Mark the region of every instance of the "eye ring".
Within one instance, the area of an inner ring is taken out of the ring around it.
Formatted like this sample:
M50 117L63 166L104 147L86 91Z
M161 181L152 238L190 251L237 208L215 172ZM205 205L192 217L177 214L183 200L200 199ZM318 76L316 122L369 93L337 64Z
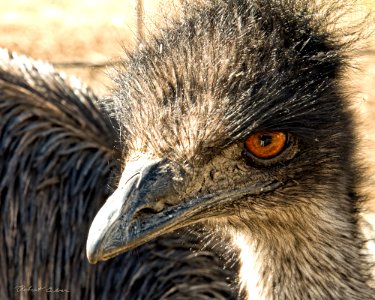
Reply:
M250 135L246 138L245 143L245 148L249 154L253 156L258 159L265 160L274 158L282 153L286 147L288 141L287 134L281 131L261 131Z

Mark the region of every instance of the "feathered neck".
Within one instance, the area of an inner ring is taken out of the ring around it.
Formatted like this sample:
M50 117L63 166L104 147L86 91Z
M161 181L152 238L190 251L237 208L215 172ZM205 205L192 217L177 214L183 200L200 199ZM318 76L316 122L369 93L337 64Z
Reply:
M290 211L282 211L277 213L273 219L266 218L246 218L245 213L241 214L241 219L237 218L230 219L230 227L234 228L230 234L233 238L234 243L240 250L241 270L239 275L242 289L246 291L247 299L375 299L375 290L369 286L371 278L369 257L365 253L365 242L360 230L356 214L349 214L345 209L345 205L341 206L341 211L328 208L320 210L316 205L307 205L303 207L298 207Z

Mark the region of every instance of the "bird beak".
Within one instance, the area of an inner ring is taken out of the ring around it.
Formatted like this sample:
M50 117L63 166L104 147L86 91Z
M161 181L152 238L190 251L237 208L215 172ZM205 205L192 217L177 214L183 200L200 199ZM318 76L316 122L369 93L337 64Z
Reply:
M163 202L159 200L169 196L174 192L172 174L167 168L166 160L139 160L139 161L128 163L121 177L119 185L115 192L112 194L97 214L90 228L87 243L87 256L90 263L95 263L99 260L105 260L110 258L144 243L161 234L174 224L174 222L180 213L176 212L170 215L166 215Z
M145 243L158 236L200 221L204 218L208 218L217 215L218 207L226 204L228 200L238 199L246 195L254 195L277 188L278 183L256 183L245 188L228 191L219 191L215 193L187 199L179 199L179 194L175 188L180 183L186 181L186 175L182 172L178 176L170 170L167 160L142 160L128 163L122 175L117 189L98 212L89 231L86 250L89 263L95 263L101 260L105 260Z

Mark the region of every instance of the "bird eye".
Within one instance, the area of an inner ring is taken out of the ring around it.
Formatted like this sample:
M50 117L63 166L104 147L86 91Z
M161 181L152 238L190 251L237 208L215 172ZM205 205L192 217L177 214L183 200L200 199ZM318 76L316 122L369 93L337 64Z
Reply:
M245 147L249 153L257 158L262 159L269 159L274 157L280 154L284 149L287 142L287 137L284 132L272 131L264 131L262 132L258 132L251 135L246 139L245 143Z

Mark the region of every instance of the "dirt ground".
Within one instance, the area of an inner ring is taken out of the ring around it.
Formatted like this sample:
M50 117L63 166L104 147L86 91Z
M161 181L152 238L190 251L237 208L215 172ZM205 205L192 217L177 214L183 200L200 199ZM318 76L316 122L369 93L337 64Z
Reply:
M122 47L132 48L136 43L137 27L136 0L83 0L79 1L69 0L14 0L10 1L2 1L0 8L0 46L40 59L52 62L60 69L68 73L77 75L90 85L97 93L102 94L106 92L110 83L105 74L110 68L106 67L80 67L75 63L104 64L118 61L122 51ZM364 154L367 163L375 165L375 39L357 53L356 60L358 64L358 70L350 74L348 82L357 93L353 97L353 106L362 124L360 128L361 142L367 150ZM165 6L166 1L143 0L146 19L151 20L157 15L161 7ZM368 175L369 180L365 188L375 190L375 171ZM375 0L358 0L365 7L375 9ZM375 213L375 201L370 206ZM371 198L375 199L375 192Z

